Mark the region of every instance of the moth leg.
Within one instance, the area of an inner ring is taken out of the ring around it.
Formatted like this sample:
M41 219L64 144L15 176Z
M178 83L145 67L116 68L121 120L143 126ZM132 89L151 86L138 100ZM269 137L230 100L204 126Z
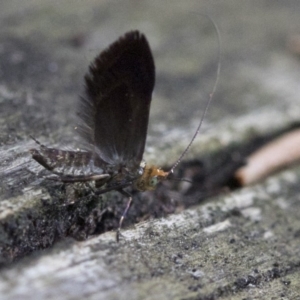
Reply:
M119 192L123 195L127 197L128 197L128 199L126 207L119 221L119 225L117 230L116 233L116 241L119 242L120 237L121 233L120 233L123 221L131 205L132 201L132 195L129 193L121 189L119 189L118 192Z
M71 176L72 175L66 176L62 176L57 174L57 175L52 176L52 175L46 177L47 179L56 181L60 181L66 183L86 182L106 179L108 179L112 176L108 174L95 174L89 175Z

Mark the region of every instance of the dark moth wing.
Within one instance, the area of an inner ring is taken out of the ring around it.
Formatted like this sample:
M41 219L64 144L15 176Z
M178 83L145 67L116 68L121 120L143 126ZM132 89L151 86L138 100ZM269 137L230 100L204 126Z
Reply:
M93 148L93 153L107 163L113 165L121 164L133 168L138 167L142 159L144 150L147 131L151 97L154 86L155 78L155 71L154 62L149 45L144 35L135 30L126 34L99 55L90 66L88 74L85 77L85 95L81 101L79 114L83 122L79 127L81 134Z

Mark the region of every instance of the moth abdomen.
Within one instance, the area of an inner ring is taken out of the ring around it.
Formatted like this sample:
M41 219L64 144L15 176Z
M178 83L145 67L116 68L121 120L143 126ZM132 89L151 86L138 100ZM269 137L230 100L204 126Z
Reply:
M70 175L80 175L89 174L93 173L91 163L92 158L92 154L89 152L75 151L63 150L52 148L48 148L44 146L41 146L40 149L31 149L29 150L33 158L40 164L48 170L52 172L57 174Z

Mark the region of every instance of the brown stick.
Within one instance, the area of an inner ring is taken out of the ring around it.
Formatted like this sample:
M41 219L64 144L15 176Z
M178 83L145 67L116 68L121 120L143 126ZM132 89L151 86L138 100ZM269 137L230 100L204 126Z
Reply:
M275 171L293 163L300 160L300 129L297 129L286 134L274 140L258 150L248 157L247 161L247 165L242 167L235 172L235 177L241 186L249 185L259 181L260 180Z

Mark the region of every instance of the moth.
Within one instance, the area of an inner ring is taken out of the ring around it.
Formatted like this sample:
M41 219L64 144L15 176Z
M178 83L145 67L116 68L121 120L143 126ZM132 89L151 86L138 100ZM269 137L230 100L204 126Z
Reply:
M198 133L211 98L207 101L205 110L198 127L189 145L169 171L165 171L155 166L146 164L143 160L148 123L151 99L155 81L155 65L148 41L144 35L138 31L130 31L113 43L105 50L99 54L91 64L85 78L85 92L79 103L79 116L81 120L78 131L88 145L88 151L67 151L47 147L36 141L39 145L39 149L30 149L31 157L53 174L52 178L64 183L87 182L94 181L99 195L112 190L117 191L128 197L127 205L120 220L117 235L118 241L122 223L132 201L131 195L126 191L126 187L132 186L139 191L154 190L158 183L167 179L179 163L190 147Z

